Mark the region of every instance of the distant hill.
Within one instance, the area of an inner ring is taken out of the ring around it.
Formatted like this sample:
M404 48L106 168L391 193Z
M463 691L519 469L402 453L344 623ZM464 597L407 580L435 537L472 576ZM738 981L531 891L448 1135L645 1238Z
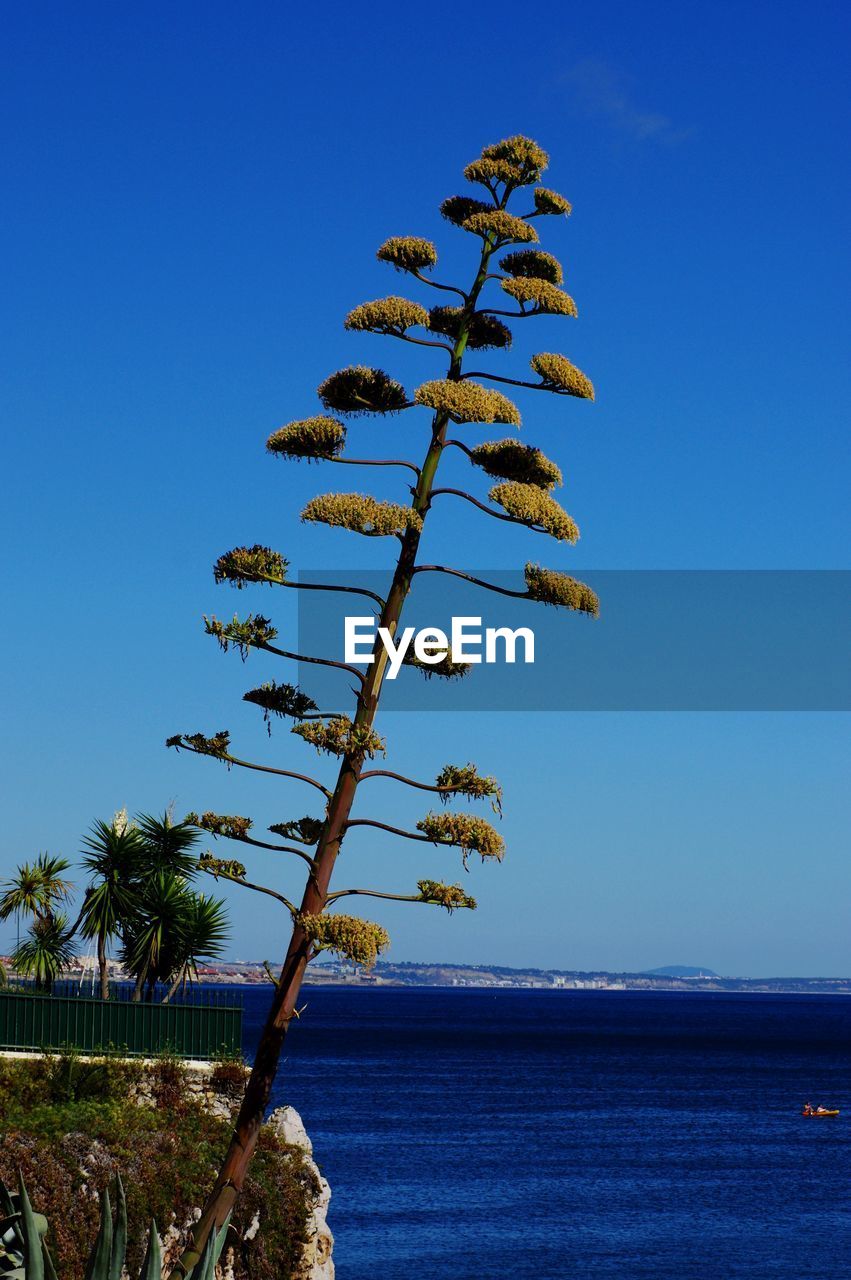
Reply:
M648 976L687 978L697 978L702 977L715 978L720 976L709 968L680 965L665 966L642 972Z

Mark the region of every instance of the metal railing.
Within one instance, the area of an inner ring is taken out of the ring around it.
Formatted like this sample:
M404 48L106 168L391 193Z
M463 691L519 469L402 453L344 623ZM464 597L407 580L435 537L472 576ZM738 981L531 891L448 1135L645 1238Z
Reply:
M37 994L31 990L0 990L0 1049L30 1051L72 1049L84 1053L111 1052L129 1056L152 1056L166 1051L188 1059L209 1059L218 1055L240 1053L243 1011L231 992L203 993L195 1003L185 1000L177 1003L134 1002L123 994L106 1002L75 990L75 994L62 993L61 988L51 995Z

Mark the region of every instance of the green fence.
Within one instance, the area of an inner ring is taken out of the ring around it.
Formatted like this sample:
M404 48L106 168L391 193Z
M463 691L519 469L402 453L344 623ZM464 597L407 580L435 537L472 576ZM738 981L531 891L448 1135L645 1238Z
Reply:
M205 1059L224 1053L237 1053L241 1050L242 1008L233 1006L180 1004L174 1005L153 1004L0 991L0 1050L34 1050L72 1048L84 1053L110 1050L133 1056L151 1056L166 1050L184 1058Z

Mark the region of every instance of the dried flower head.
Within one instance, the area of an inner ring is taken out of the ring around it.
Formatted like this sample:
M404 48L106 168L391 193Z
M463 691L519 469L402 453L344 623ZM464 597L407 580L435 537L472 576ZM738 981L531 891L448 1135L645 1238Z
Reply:
M510 187L521 185L523 178L521 170L508 161L503 159L482 158L469 163L464 170L464 176L468 181L481 183L491 189L496 183L503 183Z
M252 818L238 815L221 815L214 812L206 812L200 816L194 813L188 814L184 821L210 833L215 837L221 837L239 840L245 839L253 825Z
M479 817L461 813L432 813L415 824L434 844L447 844L461 848L465 868L471 853L478 852L483 860L487 858L502 859L505 849L504 840L490 823Z
M520 171L524 184L536 182L549 165L549 155L534 141L522 135L517 135L485 147L482 151L482 158L506 161Z
M575 522L547 492L534 485L510 481L494 486L489 493L490 500L500 505L511 516L548 533L556 539L574 543L578 540L579 532Z
M496 245L513 242L533 243L538 241L537 231L532 226L521 218L501 210L489 209L483 212L476 212L465 219L461 225L464 229L485 239L491 239Z
M539 186L533 193L536 209L540 213L546 215L563 215L568 216L572 210L571 204L565 197L554 191Z
M277 636L277 632L268 619L260 615L248 615L243 621L235 614L230 622L221 621L214 616L208 618L205 614L204 619L206 633L215 637L225 653L233 645L245 661L251 648L263 647Z
M563 607L597 617L599 613L599 598L591 588L566 574L529 563L525 567L524 573L529 596L536 601L551 605Z
M452 788L452 794L458 794L477 799L491 798L493 809L501 814L502 790L494 777L480 775L475 765L469 762L466 766L446 765L436 778L436 786L441 787ZM450 793L440 797L444 803L449 803Z
M441 203L440 212L443 217L455 225L462 226L466 219L474 214L492 211L492 205L465 195L457 195L448 198Z
M431 880L420 880L417 884L420 901L443 907L450 914L457 909L466 909L475 910L477 906L476 900L467 894L460 885L450 885Z
M412 508L378 500L371 496L354 493L331 493L315 497L306 506L301 514L302 521L323 523L333 527L341 527L366 536L386 536L403 534L408 528L417 529L422 528L422 517Z
M366 331L382 334L398 335L415 326L428 327L429 321L428 311L422 305L396 295L361 304L348 314L345 321L345 328L349 330Z
M532 368L540 377L543 383L548 389L558 393L593 400L595 396L593 384L585 375L564 356L554 353L541 353L533 356L530 362Z
M194 751L199 754L207 755L227 761L230 768L230 762L228 761L230 738L229 731L219 731L209 738L199 733L175 735L166 740L166 746L178 750L182 748Z
M340 455L345 445L346 427L334 417L320 415L308 419L291 422L270 435L267 441L267 451L289 458L329 459Z
M499 265L508 275L517 278L533 278L547 281L555 286L563 283L563 271L561 265L555 257L549 253L541 250L520 250L508 254L500 260Z
M403 387L382 370L364 366L351 366L332 374L319 385L318 394L324 406L328 409L351 414L377 413L381 414L397 412L407 407L408 401Z
M306 845L313 845L317 844L324 826L324 820L306 816L300 819L271 825L267 830L288 840L295 840Z
M367 726L354 724L347 716L336 716L324 721L320 720L301 723L294 726L291 731L316 748L319 753L323 752L339 756L361 755L372 758L377 754L385 754L385 741L379 734Z
M523 306L530 303L535 304L535 310L539 313L577 317L577 310L574 300L564 291L546 280L524 277L513 279L502 279L501 284L502 289L517 300Z
M361 918L342 914L320 915L301 913L296 916L296 923L300 925L313 945L314 953L324 949L369 969L373 966L379 954L390 945L389 933L380 925Z
M562 483L562 473L558 466L544 455L540 449L522 444L508 437L504 440L487 442L475 447L471 452L471 460L489 475L536 486L548 490Z
M511 346L512 335L508 327L495 317L483 312L475 312L468 320L467 348L471 350L480 349L506 349ZM462 308L450 306L436 306L429 311L430 329L456 340L460 327L460 321L463 313Z
M502 423L520 426L520 412L508 398L498 392L471 381L435 380L424 383L415 390L414 403L448 414L455 423Z
M435 676L447 679L459 679L468 676L472 669L472 664L465 662L458 662L453 659L451 647L437 663L426 663L422 661L409 649L403 660L403 665L414 667L429 679Z
M215 563L213 569L214 578L217 583L228 581L239 590L249 583L283 584L286 580L286 575L289 563L280 553L259 544L249 547L237 547L221 555Z
M280 684L271 681L247 692L242 696L244 701L260 706L263 710L263 718L271 735L271 715L299 719L319 709L313 700L299 690L297 686L287 683Z
M224 859L215 857L208 852L198 858L198 868L210 874L217 880L221 874L228 878L242 880L246 878L247 870L244 864L234 859Z
M379 248L376 255L379 260L390 263L397 269L412 272L430 268L437 264L437 252L433 243L424 238L409 236L388 238Z

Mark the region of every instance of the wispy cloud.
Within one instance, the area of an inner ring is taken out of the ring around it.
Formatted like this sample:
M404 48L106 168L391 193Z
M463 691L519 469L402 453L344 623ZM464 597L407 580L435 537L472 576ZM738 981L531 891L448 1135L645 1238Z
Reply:
M690 130L677 127L668 115L643 109L634 99L625 76L604 60L586 59L578 63L565 74L564 81L572 90L577 108L585 115L597 118L607 123L614 129L638 142L655 142L669 145L677 143L689 136Z

